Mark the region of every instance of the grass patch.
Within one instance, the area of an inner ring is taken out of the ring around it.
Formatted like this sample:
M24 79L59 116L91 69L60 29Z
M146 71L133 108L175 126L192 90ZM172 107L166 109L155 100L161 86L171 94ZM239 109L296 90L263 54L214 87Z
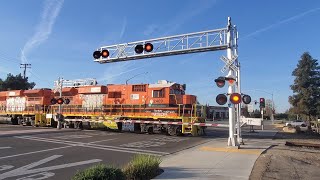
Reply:
M140 180L147 180L151 179L155 177L161 173L159 166L161 162L161 158L159 157L148 155L136 155L128 164L128 165L123 168L123 171L126 176L127 179Z
M76 173L72 180L125 180L125 176L121 169L110 166L102 165L104 164L99 164L84 170Z

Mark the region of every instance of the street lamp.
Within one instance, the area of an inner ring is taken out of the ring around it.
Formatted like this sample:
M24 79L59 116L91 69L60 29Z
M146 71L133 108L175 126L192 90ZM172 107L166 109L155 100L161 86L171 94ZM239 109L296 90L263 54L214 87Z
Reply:
M149 72L145 72L143 73L137 74L134 76L126 80L126 86L128 83L128 81L138 76L143 74L147 74Z

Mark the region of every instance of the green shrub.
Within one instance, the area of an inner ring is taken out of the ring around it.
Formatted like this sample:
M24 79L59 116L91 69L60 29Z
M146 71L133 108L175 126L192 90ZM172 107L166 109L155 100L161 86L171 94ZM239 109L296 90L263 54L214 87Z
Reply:
M125 180L125 177L121 169L109 166L104 165L102 164L98 164L82 171L76 173L72 180Z
M127 179L140 180L148 180L157 176L157 174L158 176L160 171L159 166L161 162L161 161L160 157L153 156L147 155L136 155L128 164L128 165L123 168L123 171L127 178Z

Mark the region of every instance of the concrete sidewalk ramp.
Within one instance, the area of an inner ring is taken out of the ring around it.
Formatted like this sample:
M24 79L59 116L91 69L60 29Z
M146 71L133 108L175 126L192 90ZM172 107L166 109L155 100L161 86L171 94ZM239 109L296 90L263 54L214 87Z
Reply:
M168 156L163 161L160 166L164 169L164 173L154 179L204 179L235 180L233 179L241 180L245 180L249 179L252 169L256 160L263 151L270 146L259 146L247 144L242 146L238 150L238 147L232 147L230 148L226 146L226 140L219 142L213 140L208 143L203 144L199 146L188 150L182 151L176 154Z

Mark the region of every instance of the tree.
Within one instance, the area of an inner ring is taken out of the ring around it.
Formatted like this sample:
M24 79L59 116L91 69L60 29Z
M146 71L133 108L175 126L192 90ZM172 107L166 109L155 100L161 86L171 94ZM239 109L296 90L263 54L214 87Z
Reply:
M289 102L293 107L292 111L293 111L300 115L307 117L307 120L310 121L316 117L319 112L317 112L320 105L320 68L318 64L316 59L313 59L309 53L305 52L301 57L296 68L292 73L293 76L295 76L294 84L290 86L293 91L293 95L289 97Z
M265 112L265 116L271 117L273 113L273 105L272 100L267 99L266 102Z
M4 81L1 78L0 81L0 91L15 90L23 90L32 89L35 85L35 83L33 82L28 82L28 78L23 78L21 74L19 74L15 76L13 74L9 73Z

